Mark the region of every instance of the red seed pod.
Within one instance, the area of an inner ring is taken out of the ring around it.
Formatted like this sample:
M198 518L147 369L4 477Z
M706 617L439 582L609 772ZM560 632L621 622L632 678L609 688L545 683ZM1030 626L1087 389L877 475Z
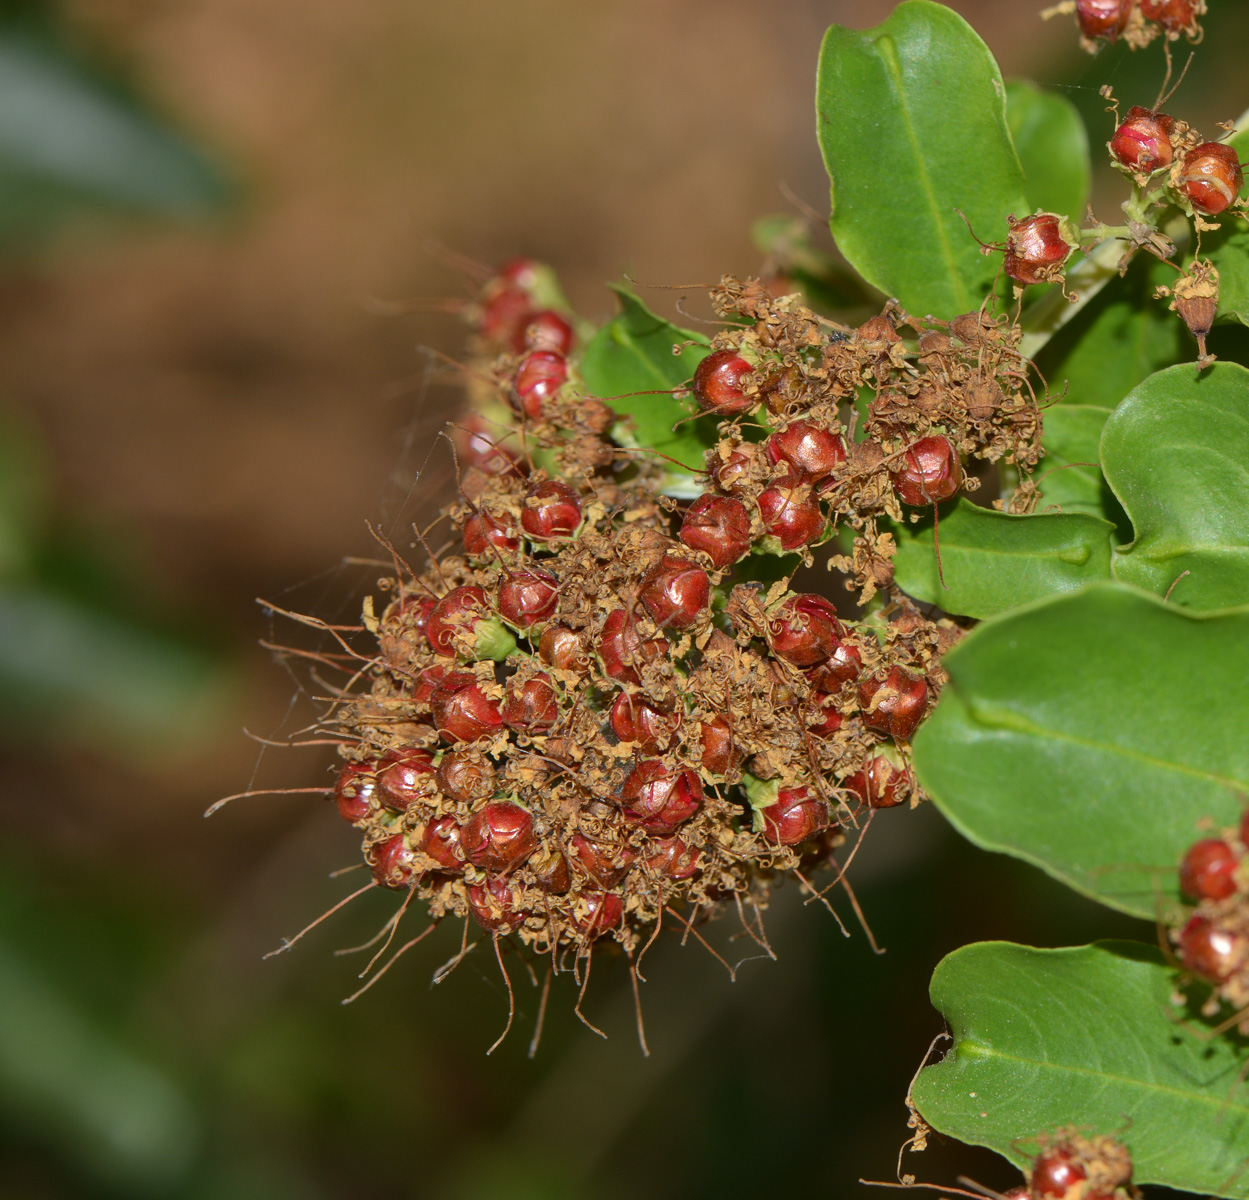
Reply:
M701 765L704 771L716 775L724 775L736 767L741 758L741 752L735 749L731 726L727 719L722 716L716 716L710 721L700 722Z
M654 872L674 881L687 880L696 876L701 869L698 864L701 857L701 850L688 845L676 837L652 840L650 844L651 853L646 861L649 868Z
M1219 927L1206 917L1195 914L1176 936L1180 959L1184 967L1208 982L1218 984L1225 982L1236 970L1244 949L1241 938L1232 932Z
M639 598L659 628L683 629L695 624L707 609L710 597L710 581L706 571L691 561L672 554L665 554L660 562L647 576L639 590Z
M567 858L560 850L550 847L541 848L530 858L528 866L537 887L548 894L561 894L567 892L571 886L572 876Z
M1072 1189L1087 1179L1086 1169L1074 1156L1071 1150L1059 1146L1037 1157L1030 1172L1030 1194L1033 1200L1047 1200L1052 1197L1064 1200L1070 1195L1083 1195L1082 1191L1072 1193Z
M445 677L433 694L430 704L435 726L445 740L453 743L461 741L470 742L494 732L502 726L502 718L497 703L482 692L473 674L465 672L453 672Z
M1240 843L1245 847L1249 849L1249 809L1243 814L1238 830Z
M611 893L588 892L581 895L579 901L572 914L574 924L586 936L592 938L597 937L620 925L623 918L623 902L618 895Z
M920 439L907 448L900 465L891 472L891 482L902 503L917 507L938 503L956 494L962 485L962 472L958 454L952 443L944 436L933 436Z
M454 871L460 870L467 861L460 842L461 828L458 822L451 816L445 816L430 823L425 829L421 843L421 849L444 869Z
M512 444L512 435L507 431L476 416L468 416L456 430L456 443L459 456L465 466L475 468L485 474L493 476L528 474L528 468L522 458L518 447Z
M428 706L431 701L434 692L450 671L450 667L439 664L421 670L418 676L412 695L414 703L421 706Z
M826 693L813 693L808 703L806 715L806 730L811 736L822 739L830 737L841 728L843 718L838 706L838 696Z
M744 393L742 379L753 371L752 365L734 350L726 349L711 353L701 361L695 371L692 386L693 394L701 407L718 415L735 415L749 411L758 402L756 397Z
M707 473L711 481L720 491L731 494L738 494L749 480L752 474L752 466L757 456L761 451L761 447L753 443L741 443L731 450L726 459L713 452L708 456L709 463Z
M519 548L520 538L514 521L509 514L495 514L482 510L473 514L465 524L463 531L463 542L465 554L470 557L491 557L491 547L506 552L513 552Z
M507 934L518 928L529 914L520 908L520 894L499 877L489 877L484 885L470 885L467 890L468 903L474 918L481 927L492 933Z
M574 334L571 324L561 315L553 310L543 309L529 314L522 331L522 345L516 348L550 352L566 357L572 349Z
M1173 158L1173 148L1169 137L1174 124L1172 117L1137 106L1129 109L1125 119L1118 127L1108 145L1112 156L1117 162L1136 173L1149 174L1170 166Z
M1065 218L1053 213L1039 213L1021 220L1009 217L1004 270L1007 275L1018 284L1027 285L1053 281L1061 276L1063 265L1078 245L1078 235Z
M1179 189L1188 199L1194 210L1205 215L1215 215L1222 212L1234 202L1243 184L1243 170L1235 150L1223 143L1205 142L1185 155L1178 183Z
M473 814L461 829L461 845L469 861L481 869L493 872L508 873L521 865L537 848L537 840L533 827L533 819L529 811L510 801L492 801Z
M1233 895L1237 889L1235 871L1239 858L1230 845L1221 839L1204 839L1195 843L1186 853L1179 870L1180 887L1184 894L1198 900L1221 900Z
M1029 1189L1025 1186L1017 1186L1002 1194L1002 1200L1031 1200Z
M805 786L790 788L782 788L773 804L760 810L763 824L762 835L767 841L784 845L796 845L808 840L831 824L827 803Z
M546 571L536 568L530 568L511 573L504 577L500 584L497 599L499 615L505 620L521 629L528 629L535 624L552 616L557 608L559 597L559 584L555 577Z
M780 481L790 487L802 482L815 482L825 478L846 461L846 444L840 433L823 427L810 420L800 419L789 424L785 429L772 434L765 445L767 455L772 464L782 464L786 470Z
M1169 32L1176 33L1193 28L1197 14L1197 0L1139 0L1141 13L1147 19L1157 23Z
M538 674L519 684L515 678L507 682L505 699L501 712L503 723L518 732L533 734L545 732L554 725L559 715L558 695L549 677L544 674Z
M428 751L413 748L388 754L377 778L379 797L386 807L401 811L405 810L418 800L427 799L432 791L431 780L435 772L433 757Z
M862 659L860 651L853 645L844 642L837 645L828 659L805 672L812 685L822 691L835 692L844 684L857 678L862 668Z
M614 854L608 849L578 833L571 838L570 847L577 863L589 878L603 887L614 887L625 878L636 858L635 852L627 847L618 847Z
M660 760L646 759L637 763L625 778L620 791L619 800L627 816L641 823L643 830L666 835L697 813L704 800L702 785L696 772L688 768L670 769Z
M547 480L535 484L529 488L522 508L521 523L526 534L534 541L547 541L570 536L576 532L581 520L581 501L576 491L568 485L556 480Z
M524 257L518 257L508 260L500 266L496 275L488 286L501 286L512 287L530 295L537 284L541 264L536 260Z
M397 834L371 847L372 860L371 869L375 879L379 885L396 890L405 890L419 879L419 870L414 852L408 847L402 834Z
M470 804L493 795L496 789L496 773L489 761L479 756L463 751L449 751L443 755L437 770L437 779L444 793L453 800Z
M611 678L627 683L640 684L640 669L646 664L662 658L667 652L667 641L661 638L644 640L638 632L635 620L621 608L609 613L597 641L597 649L605 671Z
M519 287L501 287L482 304L478 328L484 338L498 344L515 346L531 310L531 300L526 291Z
M818 501L813 497L810 486L803 485L798 487L769 487L758 496L757 503L766 533L777 538L785 551L793 551L817 541L825 532L825 520Z
M562 626L548 626L543 632L539 642L538 653L543 662L552 667L580 674L584 673L588 665L585 635Z
M1128 22L1135 0L1076 0L1076 14L1081 33L1087 38L1114 41L1122 33Z
M835 606L824 597L817 594L805 593L788 597L768 616L767 639L774 655L798 667L811 667L827 661L841 644L846 630L838 619Z
M846 778L844 783L847 788L856 794L863 803L872 808L887 808L899 805L909 800L914 782L913 777L908 769L884 755L874 755L867 758L860 770Z
M453 589L435 605L428 619L426 633L431 648L438 654L452 657L456 652L454 637L467 635L479 621L489 618L490 612L485 591L477 585L467 585Z
M517 369L512 382L512 404L515 409L531 420L540 421L544 418L546 402L557 393L567 380L568 374L567 361L563 355L549 350L534 350L523 359Z
M679 535L680 541L692 550L700 551L710 556L715 569L722 570L737 561L750 550L751 542L751 523L749 513L742 502L734 498L705 493L692 504L685 514Z
M865 725L900 740L909 740L920 723L928 703L928 687L924 677L914 675L899 667L892 667L883 682L873 676L861 681L859 687L859 700Z
M333 795L338 812L344 820L354 823L370 815L378 805L377 786L375 774L376 763L359 764L350 762L343 765L339 772L334 788Z
M666 749L680 722L677 714L665 712L654 706L643 697L623 691L616 699L612 706L609 719L612 730L620 741L635 743L636 752L642 754L656 754Z

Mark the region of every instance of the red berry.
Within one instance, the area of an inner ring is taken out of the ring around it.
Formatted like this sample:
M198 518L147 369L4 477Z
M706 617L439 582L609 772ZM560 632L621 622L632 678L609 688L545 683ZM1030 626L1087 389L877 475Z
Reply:
M1216 984L1224 983L1236 970L1244 949L1242 939L1230 931L1220 928L1204 916L1197 915L1190 918L1177 937L1180 959L1185 968L1207 981Z
M670 769L660 760L646 759L637 763L626 777L618 796L627 816L639 822L646 831L662 834L672 833L676 827L696 814L703 803L704 795L697 773L688 768Z
M1060 276L1062 267L1078 243L1078 237L1070 231L1069 224L1064 218L1052 213L1039 213L1021 220L1010 217L1004 268L1008 276L1021 286L1051 281Z
M701 869L698 864L702 852L698 849L687 845L677 837L652 840L650 844L651 853L646 862L651 870L674 881L686 880L694 877Z
M571 839L570 846L580 867L591 880L604 887L614 887L627 875L636 857L635 853L627 847L618 848L614 855L605 847L577 833Z
M844 684L857 678L862 668L862 658L860 652L855 646L844 642L837 645L828 659L805 672L814 687L824 691L835 692Z
M667 553L645 578L638 593L639 598L659 628L684 629L697 622L708 606L710 595L710 581L706 571L689 560Z
M557 393L567 380L568 374L567 361L563 355L550 350L534 350L523 359L517 369L512 384L515 408L531 420L537 421L543 419L545 402Z
M495 731L501 727L502 719L497 703L482 692L473 674L465 672L453 672L444 678L433 694L430 704L435 726L444 739L453 743L461 741L469 742Z
M700 722L701 767L709 773L716 775L724 775L738 764L742 754L734 748L732 732L729 722L723 716L716 716L710 721Z
M1186 853L1179 870L1180 887L1183 893L1195 899L1218 900L1229 898L1237 889L1235 870L1239 860L1232 847L1220 839L1204 839L1195 843Z
M753 371L752 365L733 350L727 349L711 353L701 361L695 371L692 386L693 394L702 408L720 415L736 415L750 410L756 404L756 397L744 394L742 379Z
M377 883L382 886L398 890L407 889L420 876L414 852L408 847L402 834L397 834L384 841L373 846L372 851L373 860L371 869Z
M843 718L838 706L838 697L828 693L813 693L810 699L806 716L807 732L812 736L820 739L830 737L841 728Z
M863 803L872 808L885 808L897 806L909 799L913 782L910 772L904 767L882 755L867 757L863 767L844 781L846 787L857 795Z
M466 465L491 476L528 474L528 468L524 463L517 448L509 444L513 435L496 425L486 422L483 418L469 416L456 431L456 440L458 452Z
M609 893L588 892L581 895L572 915L574 923L581 932L591 938L596 937L618 926L623 918L623 902L617 894Z
M466 891L470 910L476 922L489 932L503 934L510 933L523 923L528 914L520 908L520 896L503 878L489 877L484 885L470 885Z
M812 667L831 658L845 634L845 628L838 619L835 606L822 595L806 593L788 597L768 616L767 637L772 652L778 657L798 667Z
M559 583L552 574L536 568L531 568L508 574L500 584L497 600L499 613L505 620L521 629L526 629L554 614L559 601Z
M523 330L525 322L531 311L531 301L526 291L515 287L502 287L482 303L478 329L484 338L501 345L515 345Z
M1236 198L1243 184L1243 170L1234 149L1224 143L1206 142L1196 147L1185 156L1179 181L1179 188L1197 212L1206 215L1215 215L1224 211Z
M493 795L496 789L496 774L492 765L484 758L461 751L451 751L444 754L437 769L437 778L445 795L454 800L470 804Z
M1110 152L1115 160L1133 171L1147 174L1170 166L1173 158L1173 148L1169 136L1174 123L1171 117L1134 105L1128 112L1126 118L1118 127L1109 144Z
M500 267L496 276L492 282L493 286L508 286L530 294L537 284L540 264L534 259L519 257L507 261Z
M346 763L340 770L333 792L334 799L338 812L343 819L353 823L363 819L371 813L378 803L375 764Z
M738 493L749 480L752 473L752 465L762 448L754 443L741 443L729 452L725 459L713 452L709 457L708 475L714 485L724 492L734 494Z
M465 524L463 531L463 542L465 554L470 557L490 556L490 547L509 552L519 549L520 539L514 520L507 514L493 514L483 510L473 514Z
M410 749L386 755L385 764L379 772L377 782L381 801L389 808L404 811L418 800L427 798L432 790L430 786L435 770L432 753L419 749Z
M843 437L838 433L805 419L793 421L785 429L772 434L766 442L766 453L773 464L782 464L788 469L780 481L790 486L803 482L814 482L824 479L846 461L846 446Z
M1030 1180L1030 1192L1034 1200L1055 1197L1065 1200L1072 1188L1087 1179L1087 1172L1082 1164L1074 1160L1071 1151L1059 1148L1041 1155L1033 1163Z
M923 716L928 702L928 687L924 678L914 675L899 667L892 667L883 682L872 676L860 682L859 697L864 725L900 740L907 740L913 735Z
M1243 846L1249 849L1249 809L1243 814L1239 828L1239 839Z
M784 551L793 551L817 541L825 531L825 520L818 501L813 497L809 485L794 487L769 487L759 495L757 503L765 531L778 539Z
M773 804L760 810L763 824L762 836L770 842L786 845L795 845L808 840L831 824L827 804L806 786L782 788Z
M428 619L426 633L431 648L438 654L452 656L456 653L455 638L467 636L479 621L489 618L490 612L485 591L477 585L467 585L453 589L435 605Z
M446 870L457 871L462 868L466 860L460 841L461 828L458 822L451 816L445 816L430 823L426 828L422 837L421 847L425 854Z
M1145 18L1156 22L1169 32L1178 32L1193 27L1196 15L1196 0L1140 0L1140 11Z
M1079 28L1084 36L1093 39L1100 38L1113 41L1122 33L1131 14L1134 0L1076 0L1076 11Z
M583 674L587 666L585 639L584 635L562 626L548 626L541 635L538 650L540 658L548 665L557 669Z
M645 664L656 661L667 653L667 642L663 638L644 640L638 632L635 620L621 608L609 613L597 641L597 649L605 671L611 678L627 683L640 684L640 670Z
M1002 1200L1031 1200L1029 1189L1025 1186L1017 1186L1002 1194Z
M581 501L576 491L568 485L555 480L546 480L529 487L522 510L521 523L526 534L534 541L545 541L571 536L579 526L581 519Z
M557 849L546 847L539 850L530 860L528 866L538 888L550 894L561 894L567 892L571 886L572 878L568 861L565 855Z
M609 718L613 732L623 742L636 743L635 751L640 754L653 754L662 752L668 745L679 724L679 717L672 713L667 713L649 703L645 698L622 691L613 704Z
M956 494L961 487L962 473L957 451L947 438L940 436L921 438L907 448L900 465L891 472L891 481L902 503L917 507L938 503Z
M751 542L751 523L749 513L742 502L734 498L705 493L692 504L685 514L679 535L680 541L690 549L703 552L711 558L714 569L721 570L737 561L750 550Z
M437 687L446 677L450 670L448 666L438 664L424 669L419 674L412 694L413 702L420 706L428 706Z
M516 348L552 352L565 357L570 353L574 339L574 332L569 322L557 312L547 309L530 313L522 328L522 345Z
M533 827L533 819L529 811L510 801L492 801L473 814L464 825L461 832L461 845L469 861L483 870L502 873L508 873L520 866L537 848L537 840Z
M514 679L508 680L505 699L501 712L503 723L518 732L530 734L546 732L554 725L559 715L558 696L549 677L540 673L521 683Z

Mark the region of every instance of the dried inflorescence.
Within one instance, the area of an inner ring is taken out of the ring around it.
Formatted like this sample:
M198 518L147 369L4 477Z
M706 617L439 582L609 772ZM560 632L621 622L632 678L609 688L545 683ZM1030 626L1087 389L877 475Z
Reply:
M1207 11L1206 0L1063 0L1040 13L1045 20L1057 15L1074 14L1081 36L1081 45L1088 53L1097 53L1105 44L1123 40L1133 50L1145 47L1161 36L1170 43L1183 36L1193 43L1199 42L1204 34L1199 20Z

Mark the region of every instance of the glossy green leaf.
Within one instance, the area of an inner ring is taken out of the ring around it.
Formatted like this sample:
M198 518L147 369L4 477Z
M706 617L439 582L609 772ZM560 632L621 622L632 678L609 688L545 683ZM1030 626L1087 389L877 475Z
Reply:
M1081 512L1105 516L1105 501L1115 499L1110 496L1099 466L1099 447L1102 430L1110 414L1110 409L1090 405L1058 404L1044 411L1042 440L1046 453L1033 475L1038 487L1038 512L1055 505L1065 512Z
M983 255L966 222L986 243L1005 238L1007 216L1029 213L1022 170L1006 124L1004 83L991 53L963 18L931 0L905 0L883 24L861 32L834 25L825 33L817 80L817 133L832 190L831 229L841 252L869 282L913 312L947 318L978 307L1000 267L1000 259Z
M622 311L598 331L586 347L580 365L581 377L591 393L607 402L625 420L617 430L632 444L652 450L672 460L672 477L689 479L702 468L705 450L715 443L717 421L710 417L690 417L698 408L691 398L678 400L672 392L688 384L697 365L707 353L707 338L674 325L651 312L627 288L615 287Z
M895 564L895 582L913 597L935 604L953 614L982 618L1110 577L1112 524L1100 518L1083 513L1012 515L976 506L963 497L941 508L938 535L940 550L940 572L934 545L933 518L928 514L919 524L893 525L899 548Z
M923 785L951 823L974 843L1028 860L1080 892L1134 915L1154 917L1160 898L1178 899L1175 865L1204 817L1226 826L1238 820L1249 785L1249 739L1246 735L1245 679L1249 679L1249 610L1200 617L1122 584L1101 584L999 617L980 626L943 659L952 680L914 741L915 766Z
M1079 112L1067 98L1057 93L1045 91L1029 81L1009 81L1007 85L1007 121L1024 173L1026 196L1031 209L1040 209L1068 216L1078 223L1083 220L1090 186L1091 168L1087 132Z
M953 1045L943 1060L922 1070L911 1095L920 1113L936 1130L968 1143L990 1147L1023 1168L1035 1152L1037 1133L1075 1124L1089 1135L1116 1135L1132 1153L1135 1184L1158 1184L1221 1197L1249 1197L1249 1092L1236 1079L1249 1057L1245 1042L1200 1037L1192 1025L1179 1022L1169 1001L1176 979L1156 949L1131 941L1043 951L1001 941L968 945L947 956L934 971L929 995L950 1026Z
M1217 320L1229 320L1249 325L1249 224L1244 219L1223 217L1219 222L1221 227L1217 232L1203 234L1202 255L1211 259L1218 269L1220 277L1220 291ZM1242 162L1249 160L1249 131L1243 131L1230 141Z
M1190 363L1159 372L1133 391L1107 420L1100 450L1107 480L1134 524L1136 540L1116 551L1113 568L1117 578L1163 594L1175 584L1171 597L1175 603L1202 610L1249 603L1249 370L1238 364L1221 362L1199 374Z

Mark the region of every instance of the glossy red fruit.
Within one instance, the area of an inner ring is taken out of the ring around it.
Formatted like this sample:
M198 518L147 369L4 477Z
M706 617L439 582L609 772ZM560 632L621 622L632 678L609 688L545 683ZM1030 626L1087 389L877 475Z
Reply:
M421 671L417 677L412 695L414 703L421 706L427 706L432 699L433 694L439 685L451 670L450 666L437 664Z
M1076 13L1080 31L1086 38L1114 41L1122 33L1130 17L1134 0L1076 0Z
M702 852L694 847L689 846L677 837L652 840L650 844L651 853L646 861L652 871L674 881L683 881L694 877L700 870L699 861Z
M475 468L485 474L493 476L528 474L528 468L508 431L479 417L472 416L465 418L457 430L455 439L459 456L465 466Z
M538 674L520 683L514 678L507 682L505 698L501 713L504 724L518 732L529 734L539 734L547 731L555 724L559 715L558 695L549 677L544 674Z
M707 472L712 483L723 492L733 494L739 493L751 477L753 465L762 448L755 443L741 443L728 453L727 457L723 458L714 453L709 456L710 462Z
M764 490L756 500L763 525L769 535L776 537L785 551L793 551L817 541L825 531L825 520L819 504L808 485L795 487L771 487Z
M571 536L579 526L581 519L581 503L577 492L568 485L556 480L547 480L535 484L529 488L522 508L521 523L526 534L534 541L547 541Z
M431 780L435 772L433 755L424 750L414 748L387 754L377 778L379 797L386 807L401 811L405 810L418 800L428 798L431 791Z
M717 775L725 775L739 763L742 754L735 749L732 729L727 719L722 716L716 716L710 721L701 721L699 734L701 750L700 764L705 771Z
M580 674L586 670L587 665L586 642L585 635L562 626L548 626L541 635L538 649L539 657L548 665L555 668Z
M1134 105L1129 110L1125 119L1117 128L1109 144L1110 152L1115 160L1135 172L1147 174L1170 166L1173 158L1173 148L1169 136L1174 124L1171 117Z
M1194 915L1180 931L1177 939L1180 959L1185 968L1209 982L1219 984L1225 982L1238 967L1243 956L1242 940L1232 932L1220 928L1204 916Z
M485 591L477 585L467 585L453 589L435 605L428 619L426 633L430 646L436 653L447 656L455 656L454 638L468 635L478 621L486 619L491 615Z
M503 286L516 288L529 295L536 286L541 265L537 260L525 257L518 257L508 260L500 266L496 275L491 282L492 286L498 287Z
M603 887L614 887L627 875L636 858L636 853L627 847L622 847L612 850L577 833L573 835L569 845L576 862L589 878Z
M848 643L838 643L829 658L806 671L807 677L815 687L823 691L835 692L844 684L857 678L862 668L862 659L860 651L854 646Z
M1243 169L1235 150L1223 143L1207 142L1196 147L1185 156L1178 183L1179 189L1188 199L1194 210L1204 215L1215 215L1224 211L1236 198L1243 184Z
M567 892L571 886L572 876L567 857L560 850L549 847L545 847L538 850L529 860L528 867L537 887L548 894L561 894Z
M612 706L609 719L612 730L620 741L634 743L636 752L642 754L656 754L666 749L679 724L679 717L674 713L665 712L654 706L643 697L623 691L616 699Z
M1239 839L1243 846L1249 849L1249 808L1243 815L1238 829Z
M512 386L513 404L517 411L532 420L541 420L545 414L546 402L557 393L568 379L567 361L563 355L550 350L535 350L528 354L520 363L513 378Z
M788 597L768 616L767 637L773 654L797 667L813 667L831 658L846 632L838 618L835 606L824 597L817 594L805 593Z
M515 346L531 310L531 300L526 291L516 287L501 287L482 304L479 322L479 330L483 337L497 344Z
M503 878L489 876L484 885L470 885L467 890L467 898L473 917L482 928L492 933L507 934L518 928L529 914L520 907L520 895Z
M744 504L735 498L706 493L693 502L685 514L679 535L680 541L689 548L709 555L715 569L721 570L736 562L751 549L751 523L749 514Z
M397 834L371 848L373 860L371 869L375 879L381 886L398 890L406 889L418 879L420 874L414 852L408 847L402 834Z
M767 841L784 845L795 845L808 840L830 825L828 805L807 786L782 788L773 804L760 810L763 824L762 835Z
M1061 276L1061 268L1078 244L1078 236L1074 234L1065 218L1053 213L1041 213L1019 220L1010 217L1004 268L1007 275L1019 285L1028 285L1051 281Z
M668 834L697 813L704 800L702 785L696 772L688 768L671 769L660 760L646 759L637 763L625 778L620 791L619 800L627 816L637 821L649 832Z
M695 371L692 386L693 394L701 407L718 415L731 416L749 411L757 403L757 398L746 394L743 389L742 379L753 371L752 365L733 350L727 349L713 352L701 361Z
M1017 1186L1002 1194L1002 1200L1031 1200L1029 1189L1025 1186Z
M1235 870L1240 858L1229 844L1220 839L1203 839L1191 846L1184 858L1179 870L1180 889L1188 896L1200 900L1221 900L1233 895L1237 889Z
M537 840L533 827L533 819L529 811L510 801L492 801L473 814L463 826L461 834L461 845L468 860L481 869L493 872L507 873L519 867L537 848Z
M907 801L911 794L913 782L909 770L882 755L868 756L862 768L844 780L847 788L856 794L863 803L872 808L887 808L899 805Z
M1038 1156L1033 1165L1030 1178L1030 1193L1034 1200L1047 1200L1051 1198L1065 1199L1073 1187L1087 1179L1087 1173L1083 1165L1075 1160L1071 1152L1060 1147Z
M465 554L470 557L493 557L492 549L511 553L519 548L520 536L514 521L509 514L494 514L482 510L475 513L466 521L463 531L463 542Z
M379 803L375 775L376 763L346 763L340 770L334 787L333 796L337 810L343 819L353 823L367 817Z
M943 436L933 436L920 439L908 447L898 466L891 472L891 482L902 503L916 507L934 504L949 498L959 491L962 481L962 472L958 454L951 442Z
M489 761L480 756L461 751L449 751L444 753L437 769L437 780L444 794L453 800L470 804L493 795L496 789L496 773Z
M619 926L623 918L623 903L620 897L613 893L588 892L580 896L578 905L574 907L572 915L574 923L581 933L591 938L597 937Z
M1170 32L1179 32L1193 27L1197 12L1196 0L1140 0L1140 11L1146 19L1154 21Z
M574 339L574 332L571 325L561 314L549 309L529 313L524 323L521 335L522 345L516 348L551 352L566 357L571 351Z
M650 571L640 587L638 597L659 628L683 629L695 624L707 609L710 597L710 582L707 572L701 567L685 558L666 553L659 563Z
M458 822L451 816L445 816L430 823L426 828L422 837L421 848L427 856L431 858L446 870L457 871L465 864L466 858L460 843L461 828Z
M920 723L928 703L928 688L925 678L914 675L899 667L893 667L883 682L873 676L861 681L859 687L859 700L865 725L900 740L909 740Z
M470 742L496 731L502 726L502 718L497 703L483 693L473 674L465 672L452 672L443 679L432 696L430 704L435 726L447 742Z
M536 623L552 616L556 610L559 598L559 583L553 575L537 567L512 572L505 576L500 583L497 600L499 614L505 620L521 629L528 629Z
M662 658L667 652L667 642L663 639L643 639L637 628L636 621L621 608L609 613L597 641L596 646L605 671L610 677L621 682L640 684L640 669L646 664Z
M837 696L826 693L813 693L809 700L805 718L807 731L810 736L823 739L831 736L841 728L843 720L838 704Z
M801 419L790 423L785 429L772 434L764 445L770 462L783 465L786 472L780 481L789 486L804 482L816 482L827 477L846 460L846 444L840 433L823 427L809 420Z

